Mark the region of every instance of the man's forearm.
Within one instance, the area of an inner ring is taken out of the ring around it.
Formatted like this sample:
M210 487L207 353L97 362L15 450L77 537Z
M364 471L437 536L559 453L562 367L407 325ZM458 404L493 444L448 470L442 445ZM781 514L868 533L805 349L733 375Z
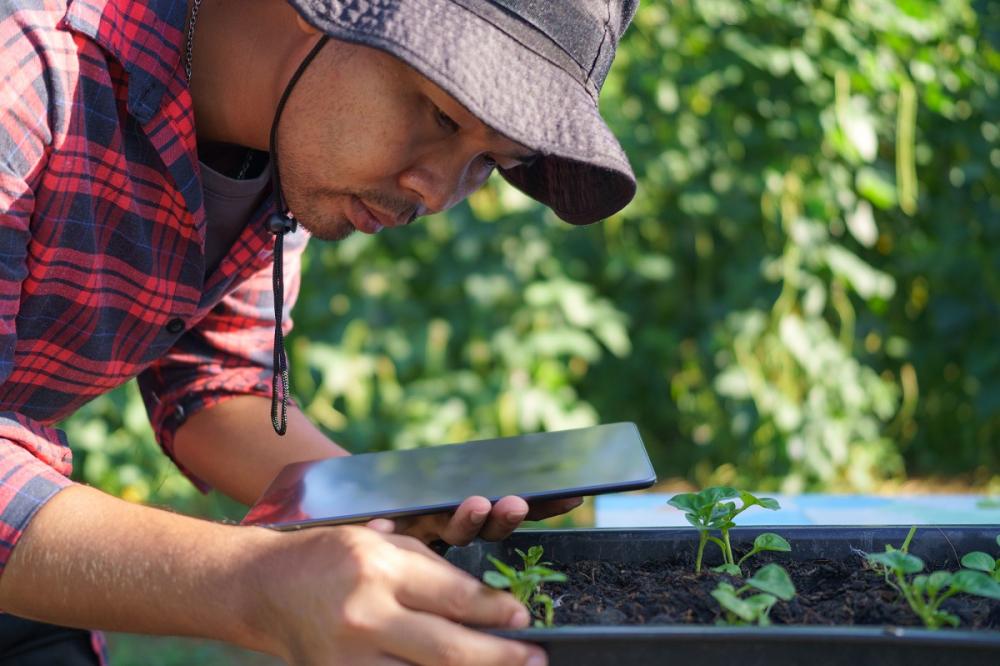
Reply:
M519 628L529 623L526 611L511 595L487 588L470 575L452 567L414 539L354 526L319 528L279 534L260 528L219 525L126 503L84 486L71 486L59 492L40 509L19 541L0 579L0 609L19 615L62 625L150 633L207 637L274 654L294 664L350 663L355 664L391 663L439 664L524 665L537 649L477 632L459 624Z
M239 396L225 401L195 414L179 428L175 436L174 455L185 467L223 493L246 504L253 503L282 468L289 463L349 453L325 436L296 408L289 408L287 434L279 437L274 431L270 421L270 402L260 396Z
M133 505L84 486L70 486L56 495L39 510L15 549L0 579L0 608L6 612L63 625L135 632L209 637L260 650L272 649L250 619L253 605L246 595L254 592L252 559L278 535L267 530L219 525L150 508Z

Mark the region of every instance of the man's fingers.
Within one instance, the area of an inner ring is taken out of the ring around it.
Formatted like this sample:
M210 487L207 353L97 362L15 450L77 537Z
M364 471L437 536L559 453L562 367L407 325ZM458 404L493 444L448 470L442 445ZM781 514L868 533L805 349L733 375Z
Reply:
M413 610L430 612L464 624L487 627L506 628L522 628L528 625L530 618L527 610L508 593L489 588L472 576L452 565L438 555L426 558L407 557L401 568L396 587L396 598L401 605Z
M560 515L580 506L583 502L583 497L574 497L538 502L532 502L527 517L528 520L539 520L553 516Z
M485 540L496 541L506 538L521 524L528 514L528 503L522 498L515 496L506 496L496 502L485 525L480 532L479 536Z
M382 518L377 518L366 523L365 526L378 532L384 534L391 534L395 533L397 529L396 522L390 519Z
M391 642L382 646L383 650L414 664L422 666L462 665L489 666L543 666L548 663L544 651L536 646L500 638L472 630L428 613L405 611L398 614L385 635L391 637Z
M451 545L462 546L466 545L479 535L491 512L491 504L487 498L479 496L473 496L465 499L451 516L443 515L446 520L441 526L438 537Z

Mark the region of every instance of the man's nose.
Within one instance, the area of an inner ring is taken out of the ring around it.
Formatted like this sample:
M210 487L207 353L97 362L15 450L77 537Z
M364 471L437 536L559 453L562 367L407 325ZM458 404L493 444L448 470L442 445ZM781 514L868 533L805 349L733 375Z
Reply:
M400 177L400 186L405 190L409 190L416 193L420 199L426 214L431 214L443 211L456 204L472 190L468 182L469 162L452 155L424 161L414 165L403 172Z

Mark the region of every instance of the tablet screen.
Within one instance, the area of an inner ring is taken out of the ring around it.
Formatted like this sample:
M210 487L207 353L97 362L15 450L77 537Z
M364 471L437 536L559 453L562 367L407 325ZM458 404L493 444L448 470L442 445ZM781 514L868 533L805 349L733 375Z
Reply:
M467 496L482 495L493 501L507 495L517 495L529 500L588 495L647 487L655 482L655 475L634 423L619 423L586 428L413 449L337 457L287 466L253 507L243 523L285 528L358 522L377 517L395 517L455 509Z

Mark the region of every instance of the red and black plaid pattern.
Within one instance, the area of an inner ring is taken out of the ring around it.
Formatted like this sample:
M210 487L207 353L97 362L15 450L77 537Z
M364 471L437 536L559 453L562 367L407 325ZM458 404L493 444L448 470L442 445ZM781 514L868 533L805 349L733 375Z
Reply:
M270 267L274 243L265 223L271 205L261 206L218 268L206 277L204 261L205 220L191 100L180 61L186 3L173 0L0 0L0 341L0 572L30 519L44 502L70 482L71 456L67 440L53 425L84 403L137 375L157 438L169 455L175 430L192 413L235 394L270 396L274 316ZM286 240L286 303L292 303L298 291L298 264L306 239L301 231Z

